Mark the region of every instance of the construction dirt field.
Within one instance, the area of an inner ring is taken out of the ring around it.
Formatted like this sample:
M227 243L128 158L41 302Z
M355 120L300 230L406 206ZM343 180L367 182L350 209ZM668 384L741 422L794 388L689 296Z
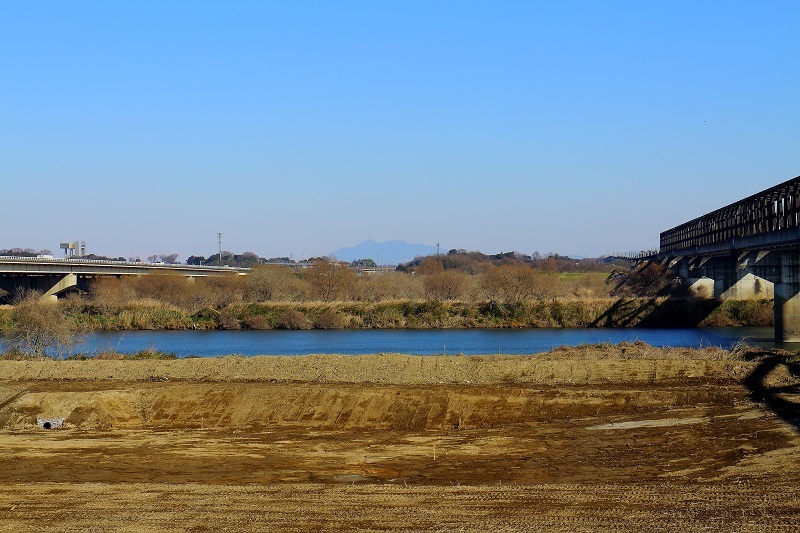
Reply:
M326 531L349 530L466 531L800 531L800 366L781 354L723 352L719 350L658 349L639 344L569 348L528 356L413 356L382 354L360 356L238 357L172 360L0 361L0 531Z

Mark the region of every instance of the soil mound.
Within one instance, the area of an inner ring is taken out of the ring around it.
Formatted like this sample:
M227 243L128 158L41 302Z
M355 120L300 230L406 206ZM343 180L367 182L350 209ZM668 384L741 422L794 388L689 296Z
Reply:
M692 350L653 348L641 342L614 346L587 346L557 349L549 353L524 356L412 356L393 353L355 356L332 355L196 358L172 360L105 360L67 361L40 360L30 361L0 361L0 376L7 381L135 381L285 382L289 381L326 383L373 383L411 385L420 384L475 384L520 383L547 385L569 385L611 383L629 384L695 380L738 381L750 372L754 364L739 360L729 352L717 349Z
M0 361L0 474L0 529L195 531L216 527L227 530L473 530L530 530L532 525L562 531L708 529L742 531L799 527L800 425L800 370L780 358L745 360L723 350L663 350L637 344L571 348L533 356L431 357L379 354L366 356L234 357L164 361L99 360L77 361ZM38 421L55 421L48 430Z

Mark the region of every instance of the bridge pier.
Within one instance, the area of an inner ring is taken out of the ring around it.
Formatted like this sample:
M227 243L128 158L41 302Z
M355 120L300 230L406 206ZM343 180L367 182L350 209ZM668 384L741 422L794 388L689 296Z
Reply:
M764 267L775 273L774 278L774 305L775 339L784 342L800 342L800 255L796 252L770 252L766 259Z
M18 291L37 291L43 293L42 300L53 300L59 294L72 287L78 287L83 290L87 289L87 280L81 279L75 274L51 274L27 276L14 274L0 276L0 303L10 303Z
M687 278L685 282L691 295L698 298L710 298L714 293L714 280L707 277L700 277L698 278Z
M771 298L773 293L773 283L747 269L748 262L745 256L724 256L720 257L686 257L676 258L668 264L695 296L706 297L712 297L719 302L731 299L745 299Z
M731 299L742 300L764 298L773 298L775 339L784 342L800 342L800 254L796 251L761 251L759 252L744 252L738 256L710 257L686 257L676 258L669 263L671 267L691 290L699 295L708 287L713 285L713 298L719 302Z
M749 265L753 254L749 253L734 257L717 257L709 259L708 276L714 279L714 299L720 302L733 299L738 300L769 298L773 296L774 289L773 284L764 273L754 271Z
M714 285L713 295L714 299L719 302L735 298L741 291L739 285L740 279L740 272L737 268L737 264L735 258L731 257L717 257L709 259L706 269L708 277L714 280L713 287Z
M690 294L695 297L706 298L714 294L714 281L702 267L702 260L698 258L682 257L677 257L668 262L666 265L676 273Z
M740 269L757 278L765 280L767 284L771 285L773 294L775 339L784 342L800 342L800 253L794 249L784 251L770 251L748 252L740 255Z
M67 274L59 281L41 296L40 300L46 301L53 300L57 300L59 294L72 287L76 287L78 284L78 276L72 273Z

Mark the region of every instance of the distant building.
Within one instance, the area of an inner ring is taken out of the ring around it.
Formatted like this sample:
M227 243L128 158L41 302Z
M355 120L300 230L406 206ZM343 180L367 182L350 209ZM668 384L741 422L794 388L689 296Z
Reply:
M86 250L86 246L85 241L73 241L75 242L61 243L60 245L60 249L64 250L64 257L70 257L81 258L87 256Z

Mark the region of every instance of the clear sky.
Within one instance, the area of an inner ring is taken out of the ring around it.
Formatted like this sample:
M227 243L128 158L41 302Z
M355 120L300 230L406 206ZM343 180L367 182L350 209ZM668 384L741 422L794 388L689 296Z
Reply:
M800 174L800 1L410 1L38 1L0 1L0 247L58 248L59 242L83 239L90 252L116 256L215 253L217 232L224 232L223 248L239 253L249 250L266 257L322 255L367 239L405 241L482 251L554 252L590 256L657 246L659 232Z

